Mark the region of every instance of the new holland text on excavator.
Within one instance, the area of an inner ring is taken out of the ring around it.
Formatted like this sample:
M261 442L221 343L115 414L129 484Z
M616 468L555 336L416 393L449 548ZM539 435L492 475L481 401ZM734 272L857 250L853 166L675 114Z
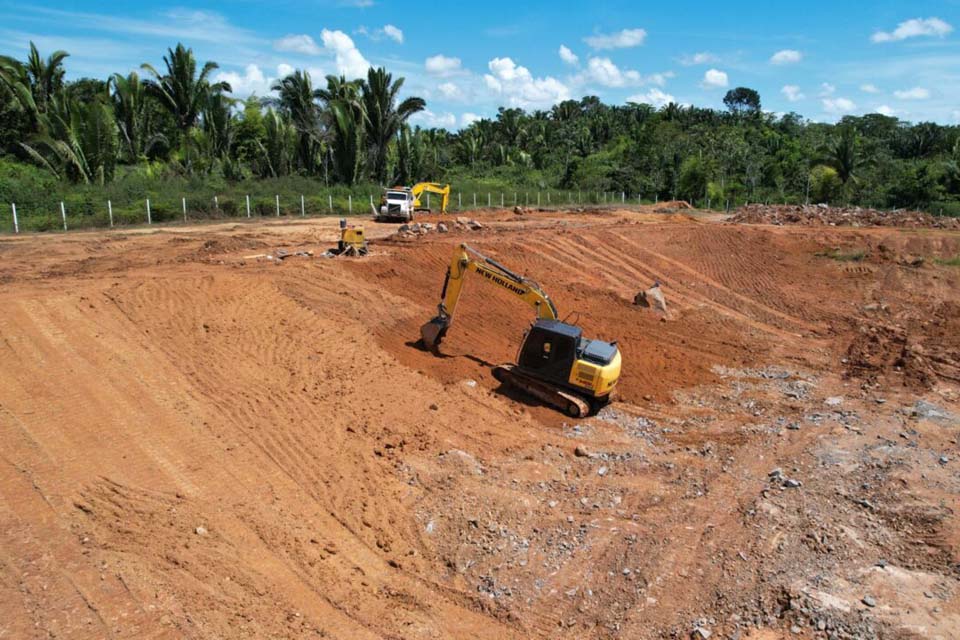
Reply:
M435 353L452 323L467 273L472 272L510 292L534 307L538 318L524 337L516 364L502 364L494 367L492 374L500 382L520 389L546 403L575 417L585 416L609 401L620 376L621 356L616 343L584 338L580 327L560 321L555 304L537 283L512 271L496 261L481 254L464 243L455 250L445 278L437 316L421 327L421 338L424 345Z

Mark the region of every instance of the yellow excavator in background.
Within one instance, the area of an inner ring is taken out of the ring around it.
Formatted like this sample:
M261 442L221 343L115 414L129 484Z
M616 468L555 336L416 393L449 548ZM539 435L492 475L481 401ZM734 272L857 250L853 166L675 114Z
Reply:
M424 193L432 193L440 196L440 214L446 213L448 203L450 194L450 184L443 185L435 183L422 182L412 186L411 191L414 197L414 206L417 211L424 210L430 210L421 205L420 197Z
M410 187L397 186L385 190L381 198L380 208L375 212L375 216L378 221L385 220L394 220L406 222L412 221L415 211L430 210L421 203L421 196L425 193L432 193L440 196L440 214L446 213L450 192L450 184L441 185L436 183L422 182Z
M517 364L502 364L494 367L492 374L500 382L520 389L574 417L583 417L608 402L620 376L621 356L616 343L584 338L580 327L560 321L554 303L536 282L515 273L496 261L485 256L463 243L455 251L444 282L437 316L421 327L422 344L435 353L451 324L461 295L467 273L476 272L483 280L499 286L535 308L537 319L525 336L519 351Z

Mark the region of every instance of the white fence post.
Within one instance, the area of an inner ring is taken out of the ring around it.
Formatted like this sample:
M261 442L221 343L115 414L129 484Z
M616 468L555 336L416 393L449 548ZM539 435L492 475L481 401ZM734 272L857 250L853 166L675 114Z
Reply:
M537 205L539 208L540 204L540 193L538 190L537 195Z
M279 196L277 195L275 196L276 212L276 217L280 217L280 211Z
M461 210L462 208L462 193L458 192L458 210Z
M63 226L64 231L67 231L67 223L65 210L65 206L63 201L61 201L60 206L62 216Z
M107 203L108 209L109 222L111 229L114 225L113 215L112 208L112 203L109 199Z
M19 228L16 207L15 203L11 203L13 219L15 233L19 235Z
M504 195L502 191L501 194L501 201L500 206L503 207L504 207Z
M332 215L333 212L332 195L333 194L328 194L328 201L329 211Z
M622 203L625 203L625 192L622 192Z
M301 217L305 217L305 199L303 195L301 195ZM371 202L372 204L372 200L371 198Z
M147 220L148 224L152 224L152 217L150 205L150 200L146 198L146 206Z
M546 198L548 206L549 205L551 201L549 189L546 193Z
M186 202L185 197L182 197L182 208L183 218L184 222L187 222L187 215Z
M246 205L246 214L249 219L251 216L250 200L250 196L246 195L245 199Z
M473 193L473 205L475 209L477 205L476 193Z
M219 210L219 203L218 196L216 195L214 196L215 208L218 212Z
M490 192L488 192L488 208L492 206L492 197Z

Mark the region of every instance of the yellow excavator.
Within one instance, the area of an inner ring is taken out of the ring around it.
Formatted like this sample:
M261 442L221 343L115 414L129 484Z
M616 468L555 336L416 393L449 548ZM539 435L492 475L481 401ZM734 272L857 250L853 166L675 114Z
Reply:
M537 283L512 271L496 261L481 254L466 244L461 244L455 251L445 277L437 316L421 327L422 344L438 355L439 346L450 326L463 290L466 275L471 272L478 274L481 278L515 295L535 309L537 318L525 335L516 364L502 364L494 367L492 374L500 382L520 389L573 417L584 417L608 402L620 376L621 358L617 343L583 338L581 327L560 321L555 304Z

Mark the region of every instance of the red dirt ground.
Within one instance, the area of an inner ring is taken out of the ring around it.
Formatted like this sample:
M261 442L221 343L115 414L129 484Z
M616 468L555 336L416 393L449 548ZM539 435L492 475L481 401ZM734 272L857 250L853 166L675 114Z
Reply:
M389 225L366 224L374 241L368 258L319 258L337 237L334 219L3 238L0 250L0 638L267 638L631 638L688 637L697 627L725 637L956 637L960 634L957 416L960 412L960 270L934 261L960 254L960 233L945 230L819 228L721 224L696 212L662 215L648 209L477 214L485 228L399 241ZM415 348L419 325L433 315L451 248L463 241L537 280L588 335L619 340L625 363L618 401L598 416L577 422L497 388L488 366L513 359L532 312L498 290L471 281L439 358ZM667 319L630 303L657 279L671 310ZM263 259L279 248L312 250L315 258ZM803 486L784 489L774 467ZM834 257L862 250L859 261Z

